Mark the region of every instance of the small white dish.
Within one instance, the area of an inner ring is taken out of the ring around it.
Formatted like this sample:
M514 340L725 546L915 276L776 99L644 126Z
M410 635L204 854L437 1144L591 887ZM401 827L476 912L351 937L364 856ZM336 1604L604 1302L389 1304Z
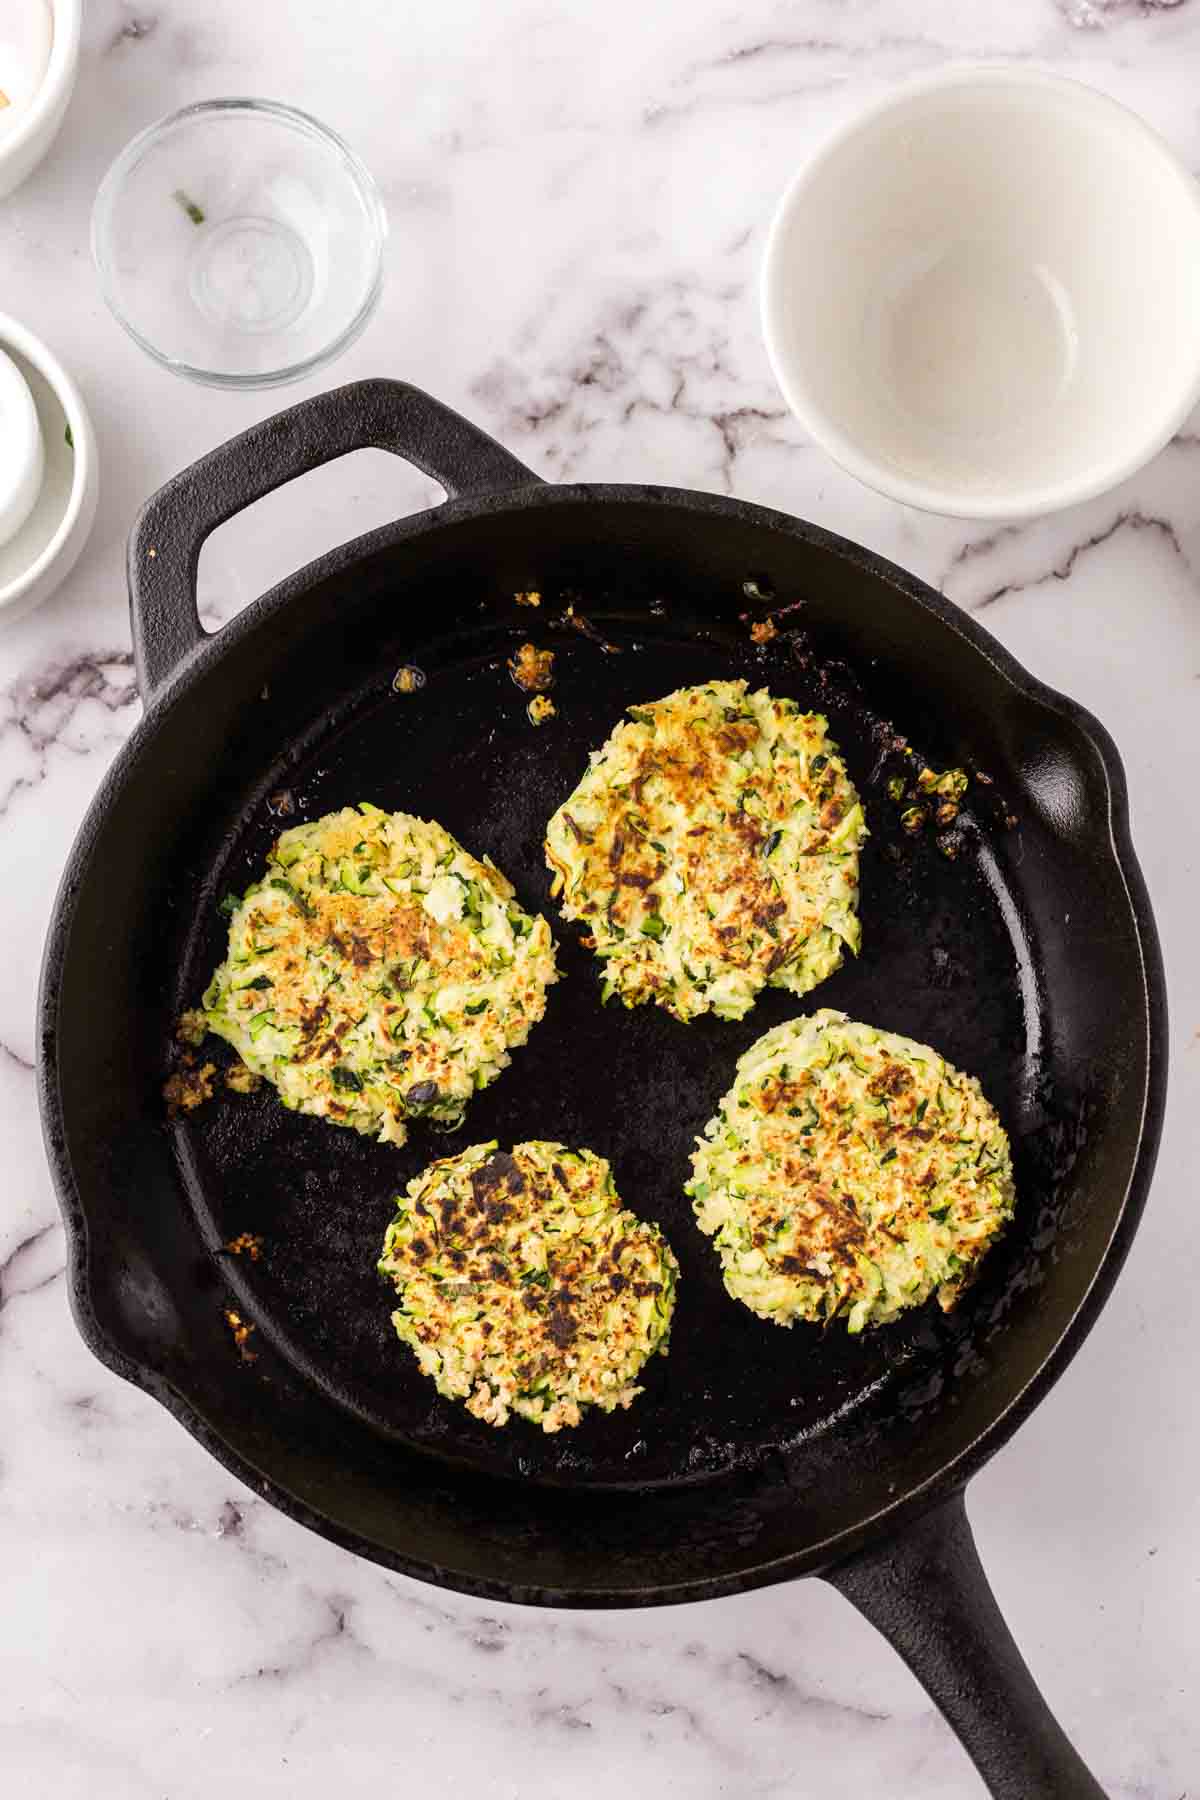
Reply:
M48 0L52 18L53 34L46 74L27 105L22 106L20 118L9 123L0 135L0 199L8 195L30 175L48 151L59 130L75 86L80 51L83 0Z
M1080 83L1023 68L953 69L905 86L840 129L795 178L773 219L762 271L762 318L768 353L785 400L815 441L856 478L895 499L933 512L973 518L1031 518L1091 497L1122 481L1162 448L1200 399L1200 193L1175 154L1135 114Z
M36 409L44 453L44 470L37 497L24 523L0 549L0 625L20 618L51 595L74 567L94 523L98 499L97 451L91 424L76 385L49 349L19 322L0 313L0 349L14 362L30 391Z
M0 548L12 539L28 519L43 485L45 470L44 444L37 409L27 381L15 362L0 346Z

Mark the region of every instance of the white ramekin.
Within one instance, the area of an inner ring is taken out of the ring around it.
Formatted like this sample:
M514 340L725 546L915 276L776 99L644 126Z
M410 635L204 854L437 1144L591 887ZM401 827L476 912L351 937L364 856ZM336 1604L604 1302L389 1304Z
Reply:
M28 519L12 539L0 548L0 626L25 615L53 593L76 564L94 523L98 500L98 458L93 430L79 390L53 353L27 328L7 315L0 314L0 346L17 362L30 385L38 411L45 448L45 472L39 496Z
M83 0L50 0L53 23L53 40L46 74L20 123L0 139L0 199L9 194L28 177L50 148L66 112L75 84L80 50Z
M773 218L762 271L762 318L768 353L785 400L814 440L857 479L898 500L937 513L987 519L1035 516L1089 498L1123 480L1162 448L1200 399L1200 195L1177 157L1138 117L1107 97L1066 78L1006 66L950 69L898 89L839 130L795 177Z

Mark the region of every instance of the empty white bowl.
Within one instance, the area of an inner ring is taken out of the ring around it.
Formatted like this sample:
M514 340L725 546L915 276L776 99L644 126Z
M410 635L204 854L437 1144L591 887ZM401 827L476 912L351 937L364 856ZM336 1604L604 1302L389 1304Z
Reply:
M1191 178L1166 145L1135 115L1088 87L1054 76L1005 67L951 70L902 88L840 130L794 179L772 223L762 274L762 313L768 353L786 401L815 441L852 475L893 498L933 512L977 518L1034 516L1091 497L1122 480L1162 448L1200 399L1200 197Z
M0 313L0 348L13 360L28 385L36 409L44 453L44 467L36 498L22 526L0 548L0 625L18 619L51 595L74 567L94 523L98 498L97 452L91 424L76 385L47 346L18 321Z
M0 198L9 194L30 175L52 145L66 112L75 84L79 60L82 20L82 0L47 0L52 20L52 41L45 75L28 105L0 131Z

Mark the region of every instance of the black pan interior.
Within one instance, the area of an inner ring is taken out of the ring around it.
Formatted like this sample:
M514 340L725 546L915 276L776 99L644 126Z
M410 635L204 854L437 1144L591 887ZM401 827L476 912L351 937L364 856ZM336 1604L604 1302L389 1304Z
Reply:
M736 1056L765 1029L801 1010L793 996L772 994L741 1024L707 1020L685 1027L657 1010L600 1006L594 958L562 929L563 979L552 992L547 1016L505 1076L472 1105L466 1125L449 1140L417 1127L401 1152L286 1112L270 1093L218 1102L176 1129L190 1194L208 1241L262 1234L262 1259L237 1266L249 1312L318 1386L383 1431L494 1470L598 1482L697 1478L771 1445L799 1443L884 1383L894 1392L923 1360L941 1361L962 1330L934 1308L855 1343L845 1332L770 1329L724 1296L715 1255L691 1222L683 1188L690 1149L731 1079ZM492 1137L505 1146L535 1136L591 1147L610 1157L625 1201L663 1224L682 1264L672 1353L648 1366L646 1393L636 1408L551 1437L523 1427L498 1433L438 1396L391 1333L387 1289L374 1270L394 1193L435 1155ZM305 819L360 799L437 818L477 852L491 853L530 908L551 909L541 845L544 824L627 704L716 676L741 675L816 707L823 701L819 672L800 670L786 642L765 655L748 654L744 636L705 644L668 617L616 632L599 595L590 598L621 651L607 654L579 635L556 634L558 719L535 729L505 665L508 643L489 617L456 643L421 647L427 683L415 696L370 693L330 735L320 734L295 767L286 757L266 774L266 794L288 793ZM949 861L928 835L911 843L873 770L880 756L851 686L830 710L832 727L869 799L873 835L863 880L864 954L812 999L932 1043L983 1079L1020 1142L1023 1193L1037 1180L1031 1157L1046 1101L1034 1050L1044 1023L1036 978L1034 1018L1024 1018L1016 948L986 846ZM265 798L241 823L202 898L180 998L194 1004L224 949L219 894L248 885L280 825ZM1011 1273L1011 1257L998 1256L988 1278L997 1294ZM529 620L530 637L548 641L542 619Z
M1140 945L1107 828L1111 796L1103 756L1069 711L1025 691L883 566L732 505L699 512L633 493L621 504L559 494L436 529L298 583L271 619L239 634L153 731L138 799L113 802L108 838L137 843L140 867L109 880L107 960L136 996L130 1039L110 1045L103 1076L81 1045L70 1053L103 1089L74 1106L110 1208L119 1190L122 1281L107 1280L110 1326L198 1414L210 1436L242 1433L240 1450L339 1533L400 1564L419 1554L386 1471L410 1491L454 1482L462 1529L442 1521L437 1577L480 1586L465 1539L486 1511L491 1567L534 1584L536 1544L564 1489L579 1497L578 1546L556 1542L553 1578L574 1585L619 1516L585 1501L629 1489L687 1489L695 1498L645 1531L675 1534L640 1561L624 1502L619 1581L645 1582L692 1537L713 1580L853 1523L909 1486L933 1475L1012 1405L1073 1318L1115 1227L1135 1158L1148 1059ZM282 1110L269 1094L223 1098L168 1131L158 1101L178 1009L195 1002L224 944L218 899L251 879L280 823L281 792L304 818L362 799L435 817L511 875L526 906L551 910L563 974L543 1023L453 1138L418 1127L400 1153ZM657 1011L600 1008L594 962L552 912L541 829L626 705L693 681L738 674L826 712L866 802L872 834L863 867L864 952L804 1002L774 994L742 1022L681 1025ZM953 1315L930 1308L864 1336L768 1326L728 1299L682 1193L689 1150L750 1041L778 1020L819 1004L928 1041L981 1078L1012 1134L1020 1199L1017 1223ZM611 1158L625 1203L663 1223L683 1267L671 1354L652 1361L634 1409L549 1438L520 1422L496 1433L436 1395L390 1332L388 1291L374 1267L394 1192L432 1156L492 1136L507 1144L534 1135L588 1145ZM979 772L952 859L929 831L909 838L885 783L904 767L900 738L924 761ZM504 660L524 637L557 651L556 720L535 730ZM256 1363L240 1361L221 1315L230 1305L255 1324ZM271 1467L271 1411L294 1437L288 1474ZM260 1261L221 1255L220 1245L246 1231L264 1239ZM752 645L748 621L784 606L773 643ZM416 663L427 679L414 695L391 690L398 666ZM310 1490L294 1460L296 1429L311 1434ZM745 1501L748 1523L713 1540L714 1521ZM562 618L569 602L596 628L587 636ZM541 608L517 608L512 594L536 587Z

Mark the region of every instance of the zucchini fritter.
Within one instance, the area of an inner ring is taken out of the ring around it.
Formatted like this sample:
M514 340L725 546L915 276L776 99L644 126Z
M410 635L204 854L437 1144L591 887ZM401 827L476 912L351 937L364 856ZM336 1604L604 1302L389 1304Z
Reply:
M379 1270L394 1281L400 1298L392 1322L442 1396L466 1401L467 1410L490 1425L503 1426L514 1411L551 1432L577 1424L588 1405L606 1412L629 1405L640 1390L635 1379L652 1353L667 1350L678 1265L659 1228L622 1209L607 1161L591 1152L533 1140L502 1153L493 1140L429 1166L397 1200L398 1213L387 1231Z
M652 999L685 1022L711 1010L724 1019L744 1017L765 984L803 994L838 967L845 946L858 950L858 853L867 831L859 799L821 717L738 680L679 690L656 702L631 708L547 828L546 853L565 918L586 921L604 967L603 998L616 994L630 1007Z
M234 906L227 953L203 998L206 1027L234 1045L247 1067L273 1082L284 1105L399 1145L405 1141L407 1119L422 1115L449 1127L459 1122L470 1095L493 1081L545 1011L545 988L556 979L553 942L546 920L526 914L514 900L512 886L490 862L475 859L440 825L363 804L287 830L272 847L264 874Z
M716 1240L728 1292L761 1317L789 1326L797 1318L817 1322L844 1317L851 1332L886 1322L935 1293L947 1311L1013 1213L1014 1189L1008 1138L977 1080L956 1070L929 1047L824 1010L771 1029L739 1059L735 1081L693 1155L693 1179L686 1185L701 1229Z

